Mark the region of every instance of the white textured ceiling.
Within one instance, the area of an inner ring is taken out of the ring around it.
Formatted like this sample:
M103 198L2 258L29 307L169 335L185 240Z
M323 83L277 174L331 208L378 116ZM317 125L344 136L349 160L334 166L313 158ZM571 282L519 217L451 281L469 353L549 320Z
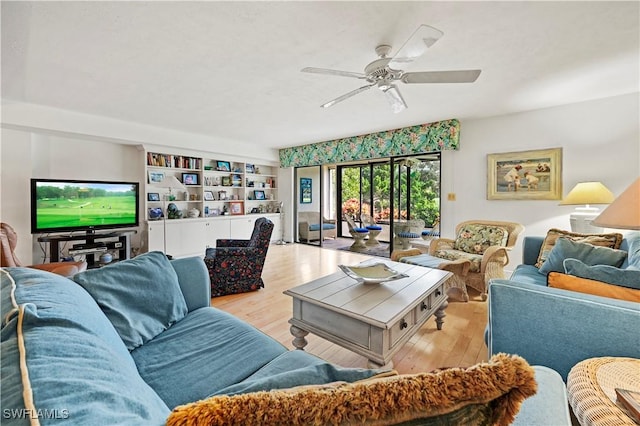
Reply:
M463 120L547 107L639 91L640 2L622 2L14 2L2 1L2 97L5 102L24 102L193 133L224 138L278 148L452 118ZM421 23L441 29L445 35L407 70L412 71L480 68L483 72L474 84L414 85L398 84L409 109L394 115L380 91L370 90L324 110L319 105L362 85L360 80L300 73L300 68L311 66L359 72L376 57L374 48L381 43L393 45L392 55Z

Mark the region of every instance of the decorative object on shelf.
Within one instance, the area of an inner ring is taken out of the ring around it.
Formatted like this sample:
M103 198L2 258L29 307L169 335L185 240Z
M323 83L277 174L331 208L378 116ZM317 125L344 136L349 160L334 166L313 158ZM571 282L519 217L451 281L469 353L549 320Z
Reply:
M232 180L232 186L239 187L243 186L242 185L242 180L240 175L237 175L235 174L231 176Z
M207 201L212 201L214 200L214 196L212 191L204 191L204 200Z
M614 194L600 182L580 182L575 186L559 204L562 205L578 205L575 210L570 216L571 231L581 233L604 233L604 228L594 226L590 223L599 215L600 210L590 205L595 204L609 204L614 201Z
M165 179L165 175L164 172L153 171L149 171L148 174L148 182L151 184L157 184L161 183Z
M222 213L221 212L219 208L214 208L210 210L210 215L213 216L218 216Z
M246 173L255 173L255 169L253 164L246 164L246 169L245 167Z
M173 189L179 190L186 191L186 187L174 176L169 176L164 179L160 187L168 189L169 193L170 199L175 200L175 197L172 192Z
M254 199L257 200L264 200L266 199L265 192L262 190L254 190Z
M300 178L300 204L307 204L312 203L312 178Z
M199 183L198 174L194 173L182 173L182 181L184 185L198 185Z
M112 262L113 258L112 254L108 252L104 252L104 253L100 255L99 259L99 263L104 265Z
M607 207L603 211L598 217L593 220L592 224L598 226L609 228L633 230L640 230L640 178L637 178L630 186Z
M244 213L243 203L238 201L233 201L229 203L229 207L231 215L243 215Z
M231 171L231 166L230 162L226 161L217 161L217 170L220 171Z
M164 216L162 208L158 207L153 207L155 208L149 208L148 211L148 219L151 220L158 220L162 218Z
M222 191L218 191L218 200L227 200L227 192L223 190Z
M197 209L195 208L191 208L193 209L188 210L187 215L190 218L196 218L200 216L200 211Z
M160 197L159 193L148 193L147 196L148 201L152 202L156 202L160 201Z
M183 215L181 210L179 210L175 203L169 203L167 207L167 215L168 219L178 219L182 218Z
M488 166L487 199L492 200L558 200L562 198L562 148L495 154L487 154Z
M222 186L231 186L231 178L229 176L226 176L222 177Z

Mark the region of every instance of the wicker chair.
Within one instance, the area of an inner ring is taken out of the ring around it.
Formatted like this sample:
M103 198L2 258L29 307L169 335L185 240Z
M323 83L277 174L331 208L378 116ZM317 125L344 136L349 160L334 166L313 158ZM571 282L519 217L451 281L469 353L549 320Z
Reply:
M463 259L468 259L471 263L469 271L465 278L467 285L481 292L482 300L486 300L488 284L491 279L498 278L504 278L504 266L509 263L508 251L513 248L519 235L525 229L521 224L514 222L471 220L460 223L456 227L456 239L437 238L432 240L429 247L429 255L452 261Z
M344 214L344 218L347 223L350 233L354 240L354 241L350 248L353 250L362 249L366 248L364 241L369 234L369 230L366 228L358 227L355 222L355 220L352 216Z

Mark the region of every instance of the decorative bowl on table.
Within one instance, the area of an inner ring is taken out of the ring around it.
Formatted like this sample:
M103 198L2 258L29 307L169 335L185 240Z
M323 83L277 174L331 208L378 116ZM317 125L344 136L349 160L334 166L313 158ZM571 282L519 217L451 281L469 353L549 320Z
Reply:
M394 270L387 265L381 262L368 265L358 265L352 266L342 265L338 265L341 270L348 276L364 284L376 284L395 280L408 277L408 275Z

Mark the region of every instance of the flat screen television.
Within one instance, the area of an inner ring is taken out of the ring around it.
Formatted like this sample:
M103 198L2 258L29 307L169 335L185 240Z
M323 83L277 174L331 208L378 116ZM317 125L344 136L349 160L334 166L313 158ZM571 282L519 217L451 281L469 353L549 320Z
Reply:
M129 227L137 227L139 223L139 182L79 180L49 179L31 179L31 234L54 232L85 231L90 234L96 230L100 230Z

